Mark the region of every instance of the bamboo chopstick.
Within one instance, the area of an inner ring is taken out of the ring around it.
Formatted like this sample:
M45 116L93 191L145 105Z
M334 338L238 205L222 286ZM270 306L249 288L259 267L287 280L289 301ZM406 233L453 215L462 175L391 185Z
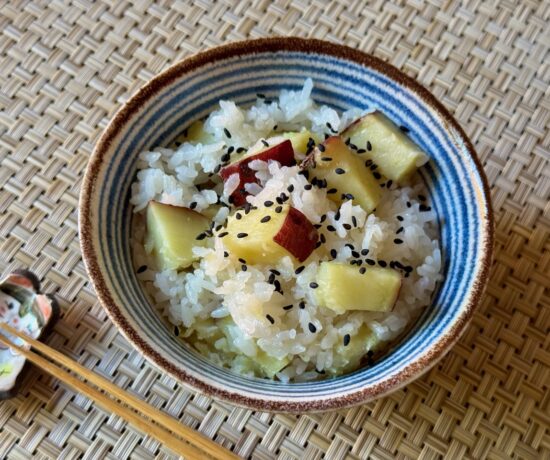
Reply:
M125 391L116 385L54 349L24 334L5 323L0 323L0 329L27 342L34 348L65 367L76 373L107 393L103 393L87 384L67 371L49 361L40 355L25 349L13 343L4 335L0 334L0 342L14 349L38 366L114 413L126 419L145 433L150 434L173 450L189 459L204 460L204 452L217 459L238 459L238 456L196 431ZM110 394L121 401L125 406L106 395ZM130 409L136 410L151 420L146 420L139 414ZM188 442L183 441L174 435L180 436Z

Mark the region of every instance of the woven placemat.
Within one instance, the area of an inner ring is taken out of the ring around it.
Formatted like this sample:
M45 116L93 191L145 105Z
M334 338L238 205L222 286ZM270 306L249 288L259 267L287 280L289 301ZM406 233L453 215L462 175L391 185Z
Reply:
M337 2L277 0L176 2L59 0L37 2L1 1L0 7L0 273L27 266L41 276L46 292L56 292L64 314L47 343L247 458L259 459L420 458L550 458L550 125L550 1L458 0L407 1ZM77 204L82 175L96 139L117 108L149 78L194 51L233 40L273 35L299 35L344 43L387 60L427 86L457 118L475 143L491 185L496 219L496 254L490 285L471 326L449 355L424 377L388 397L357 408L336 413L297 416L257 413L223 404L190 392L151 367L117 332L98 303L82 263L77 234ZM35 368L25 376L19 396L0 404L0 457L12 459L45 458L174 458L173 454L155 441Z

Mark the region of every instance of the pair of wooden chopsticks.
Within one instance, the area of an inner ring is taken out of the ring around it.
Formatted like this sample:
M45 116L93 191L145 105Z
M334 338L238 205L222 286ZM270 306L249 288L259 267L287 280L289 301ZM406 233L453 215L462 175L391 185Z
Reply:
M39 354L15 344L7 337L0 332L0 342L12 348L36 365L70 386L77 391L98 403L105 409L125 419L146 434L151 435L178 454L190 460L205 460L205 453L216 459L238 459L239 457L198 432L125 391L116 385L50 347L27 336L5 323L0 323L0 329L29 343ZM64 366L77 375L72 374L44 357L44 356ZM95 386L95 388L76 376L79 376Z

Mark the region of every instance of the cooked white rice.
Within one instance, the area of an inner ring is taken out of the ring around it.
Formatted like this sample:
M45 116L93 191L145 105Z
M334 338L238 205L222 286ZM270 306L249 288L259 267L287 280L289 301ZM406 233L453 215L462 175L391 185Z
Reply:
M300 92L283 91L278 100L267 103L260 97L251 108L242 109L230 101L220 101L220 108L209 115L205 123L205 130L213 135L213 141L206 145L184 142L175 149L160 148L140 154L137 179L132 188L132 202L136 214L133 246L136 267L143 267L138 275L152 296L155 304L176 328L176 332L212 361L241 373L265 377L259 369L250 364L259 353L288 361L288 365L274 376L283 381L316 379L322 373L332 375L347 371L356 363L350 363L336 351L347 333L353 340L362 325L367 325L379 341L386 344L400 335L429 303L440 275L441 261L435 214L431 211L420 211L422 201L417 197L425 193L420 183L384 190L381 202L374 213L368 215L358 206L347 200L339 207L326 198L326 191L315 187L305 190L307 179L298 173L298 167L281 167L278 163L257 161L252 164L262 187L251 185L247 187L250 204L260 206L266 199L274 200L282 191L290 195L290 204L302 212L314 224L320 223L322 215L326 215L323 225L333 225L337 232L318 231L326 236L326 248L338 250L336 260L348 262L355 258L349 245L359 252L368 249L368 255L360 258L389 262L395 260L413 269L404 279L397 304L391 313L356 311L340 314L317 305L309 285L314 279L321 258L315 257L298 276L289 256L270 266L250 265L245 273L234 255L225 258L223 240L216 237L209 238L206 247L195 247L194 251L200 258L189 271L157 270L153 259L144 247L143 211L150 200L190 207L192 202L198 212L206 210L220 199L224 202L238 184L238 177L223 184L214 173L228 147L250 147L260 139L272 136L274 126L280 132L307 128L322 138L330 133L327 123L338 131L363 114L355 109L341 114L328 107L316 105L311 98L312 81L307 79ZM278 270L283 295L274 292L274 285L268 282L271 268ZM236 325L221 333L218 321L230 315ZM230 210L222 206L212 220L217 224L223 224ZM201 190L196 186L213 180L217 184ZM399 227L404 227L398 236L404 243L398 245L393 242ZM309 322L315 325L316 333L308 331ZM266 318L266 313L276 319L273 325ZM287 312L282 306L291 304L296 306ZM295 190L289 194L286 188L292 184ZM224 133L224 127L232 134L229 139ZM306 308L297 308L303 300ZM352 217L356 219L357 227L353 226ZM343 224L352 224L350 231Z

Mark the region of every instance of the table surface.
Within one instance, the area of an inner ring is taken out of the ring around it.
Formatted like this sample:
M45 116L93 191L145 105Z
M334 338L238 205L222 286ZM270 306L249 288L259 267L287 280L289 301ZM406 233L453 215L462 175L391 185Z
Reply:
M253 0L209 2L55 0L51 1L0 1L0 273L28 266L42 278L45 291L57 294L63 313L47 343L248 459L420 458L550 458L550 134L550 64L550 1L469 0L389 1L336 1L329 7L322 1ZM95 141L117 108L148 79L192 52L231 41L274 35L314 37L347 44L388 61L428 87L455 116L473 140L490 182L496 220L496 253L489 286L473 322L453 350L427 375L389 396L353 409L332 413L295 416L260 413L234 407L191 392L150 366L115 330L97 300L82 263L77 234L77 204L83 173ZM174 454L154 440L33 367L15 398L0 403L0 457L12 459L43 458L174 458Z

